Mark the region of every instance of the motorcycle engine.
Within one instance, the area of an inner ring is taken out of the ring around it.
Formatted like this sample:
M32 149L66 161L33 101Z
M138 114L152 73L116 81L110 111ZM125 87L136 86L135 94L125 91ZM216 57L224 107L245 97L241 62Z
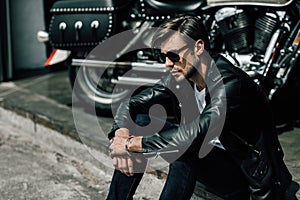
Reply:
M278 16L274 13L270 13L266 12L262 14L257 11L257 16L252 16L253 14L244 10L231 7L226 7L217 11L215 15L215 19L219 27L219 30L222 35L224 39L225 46L225 50L230 53L247 54L260 55L265 53L267 48L270 43L271 38L278 24Z
M224 38L225 45L226 50L230 52L241 52L248 51L251 33L250 35L250 18L242 11L244 10L229 7L225 7L216 12L215 17L216 21L219 26L219 29Z
M256 52L261 53L265 52L268 45L276 27L277 27L278 23L277 15L274 14L276 13L264 13L266 14L256 19L255 24L254 37L254 41L253 46Z

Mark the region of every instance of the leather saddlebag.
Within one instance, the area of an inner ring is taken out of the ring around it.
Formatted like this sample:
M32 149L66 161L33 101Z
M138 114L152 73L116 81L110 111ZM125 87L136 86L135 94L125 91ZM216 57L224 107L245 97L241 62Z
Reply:
M119 24L125 16L121 16L125 13L124 9L130 5L130 1L112 0L61 0L54 3L50 11L52 15L51 21L49 27L49 38L51 46L55 48L68 50L81 49L81 50L85 48L89 49L94 47L118 31Z

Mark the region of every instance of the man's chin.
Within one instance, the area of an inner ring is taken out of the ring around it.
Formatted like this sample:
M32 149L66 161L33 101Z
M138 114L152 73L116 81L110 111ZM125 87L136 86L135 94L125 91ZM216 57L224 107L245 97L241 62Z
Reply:
M173 77L177 80L178 78L179 80L181 76L177 73L171 73Z
M187 79L183 76L173 76L176 81L179 82L183 82L181 81L185 80Z

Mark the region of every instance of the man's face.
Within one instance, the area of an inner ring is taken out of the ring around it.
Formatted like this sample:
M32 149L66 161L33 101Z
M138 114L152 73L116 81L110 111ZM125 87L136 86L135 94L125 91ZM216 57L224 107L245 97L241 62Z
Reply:
M166 67L172 68L171 69L171 73L177 81L181 81L185 79L189 79L195 74L196 70L191 63L196 59L190 54L194 50L189 48L186 43L181 37L179 34L174 34L167 40L163 44L161 48L161 52L168 55L167 51L168 52L176 52L179 56L179 61L175 60L170 57L166 56L165 63Z

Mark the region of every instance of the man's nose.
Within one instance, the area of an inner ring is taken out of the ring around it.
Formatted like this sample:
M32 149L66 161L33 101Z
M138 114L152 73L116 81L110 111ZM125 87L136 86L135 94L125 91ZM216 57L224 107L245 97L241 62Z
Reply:
M165 63L166 67L171 67L171 69L174 65L174 64L167 56L166 59Z

